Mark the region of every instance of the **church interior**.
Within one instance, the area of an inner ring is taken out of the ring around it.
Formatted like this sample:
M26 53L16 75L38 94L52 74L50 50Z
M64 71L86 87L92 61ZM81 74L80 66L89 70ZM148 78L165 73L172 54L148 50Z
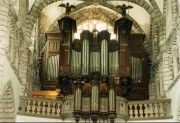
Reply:
M135 122L180 122L180 24L180 0L0 0L0 102L0 122L53 122L98 123Z

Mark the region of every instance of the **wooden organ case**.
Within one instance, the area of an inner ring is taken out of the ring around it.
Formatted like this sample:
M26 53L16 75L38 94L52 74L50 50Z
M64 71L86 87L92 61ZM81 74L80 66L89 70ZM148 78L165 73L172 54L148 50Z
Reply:
M148 88L150 76L150 72L149 57L144 47L144 44L145 34L135 33L131 33L130 40L130 52L131 50L130 57L130 76L132 77L133 81L133 85L132 90L131 90L128 98L131 100L142 100L149 99L149 93ZM122 39L125 40L126 40L126 38Z
M42 67L41 76L41 85L42 85L41 89L44 90L55 90L56 88L57 80L59 73L60 69L66 72L67 71L68 73L68 54L69 48L68 43L66 39L62 39L62 36L58 33L46 33L46 44L43 49ZM130 40L130 49L131 51L129 59L130 63L129 73L133 80L133 86L128 97L126 97L130 100L141 100L148 99L149 97L148 87L150 75L149 71L148 55L144 47L143 43L145 38L145 34L135 33L131 33ZM127 36L124 34L122 34L121 54L122 56L121 57L122 59L127 57L128 53L126 53L126 48ZM117 95L121 95L121 91L118 91L120 87L118 85L117 88L117 92L116 90ZM125 68L121 66L120 65L119 69ZM58 61L61 60L61 62ZM123 64L126 65L126 63Z

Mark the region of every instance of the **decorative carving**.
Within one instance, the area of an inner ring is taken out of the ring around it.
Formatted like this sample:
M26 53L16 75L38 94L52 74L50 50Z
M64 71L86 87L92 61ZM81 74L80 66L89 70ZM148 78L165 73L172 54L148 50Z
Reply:
M82 48L82 43L79 39L75 39L72 44L73 51L74 50L78 52L81 52Z
M76 32L77 31L76 20L73 19L67 16L68 17L64 17L59 20L58 21L59 26L60 30L60 32L63 32L65 30L72 30Z
M98 40L103 41L101 40L105 40L109 41L110 37L110 33L106 30L104 30L99 33L98 34Z
M126 17L126 10L129 9L133 8L133 7L129 5L130 6L126 6L125 4L121 5L117 5L116 8L120 8L122 11L122 16L125 17Z
M118 46L118 42L115 40L111 40L109 43L109 52L113 52L117 51L119 47Z
M121 93L123 97L127 97L129 94L130 90L131 90L133 85L132 84L132 80L129 76L123 75L120 77L120 83Z
M82 42L84 40L89 40L89 42L92 38L92 35L90 31L88 30L84 30L81 34L81 38Z
M76 9L76 6L72 5L69 5L69 3L66 3L66 5L64 4L60 4L59 7L63 7L66 8L66 15L69 15L71 12L72 7L74 9Z
M64 95L65 96L72 95L73 93L73 84L72 83L69 75L63 75L65 76L61 75L60 75L58 79L57 89L58 88L60 88L60 93Z
M99 80L101 76L101 74L99 70L93 72L91 72L90 75L91 80Z
M100 49L101 46L101 43L98 39L98 30L94 29L92 32L92 41L90 45L90 51L93 52L100 52L101 47Z

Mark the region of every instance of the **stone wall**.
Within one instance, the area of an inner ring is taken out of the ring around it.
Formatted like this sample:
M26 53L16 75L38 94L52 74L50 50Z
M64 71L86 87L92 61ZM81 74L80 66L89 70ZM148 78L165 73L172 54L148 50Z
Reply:
M19 98L21 87L21 79L19 75L20 72L21 74L21 70L19 69L21 65L19 61L20 57L21 53L20 55L21 50L18 48L23 46L24 38L23 32L19 25L18 18L16 11L13 7L13 1L11 0L0 0L0 60L0 110L0 121L5 122L11 122L15 121L16 112L17 112L19 104Z

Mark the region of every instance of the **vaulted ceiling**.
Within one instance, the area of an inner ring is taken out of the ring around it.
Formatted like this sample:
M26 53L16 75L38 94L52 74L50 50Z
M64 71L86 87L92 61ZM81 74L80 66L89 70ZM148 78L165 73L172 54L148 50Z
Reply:
M163 10L163 0L116 0L110 1L112 0L107 0L107 2L102 2L96 3L98 2L91 2L94 0L63 0L65 1L53 0L56 2L46 2L51 0L46 0L39 2L38 1L40 0L29 0L29 5L32 6L30 12L33 16L33 9L34 9L36 5L38 9L41 4L43 5L42 10L41 12L40 10L39 16L41 19L41 24L42 32L47 32L45 31L52 30L51 27L57 26L57 20L63 16L65 12L65 8L61 8L57 6L62 3L66 3L68 2L72 5L76 5L77 9L72 11L73 12L69 15L73 18L77 20L77 24L79 24L88 19L96 19L101 20L110 24L113 25L115 20L116 20L121 17L121 10L117 9L116 6L124 4L133 6L133 9L129 9L127 12L128 16L132 21L133 19L133 29L137 32L145 33L148 37L150 34L150 18L153 16L157 16L161 18Z

